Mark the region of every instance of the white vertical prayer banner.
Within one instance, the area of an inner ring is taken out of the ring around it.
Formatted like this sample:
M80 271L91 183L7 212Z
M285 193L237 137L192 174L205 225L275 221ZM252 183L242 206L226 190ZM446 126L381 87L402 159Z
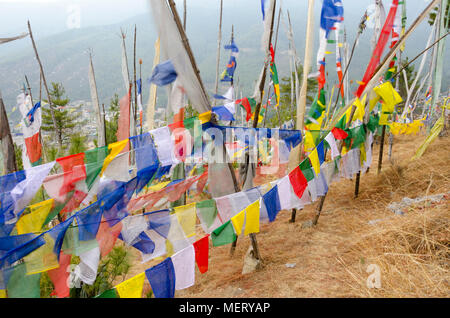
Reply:
M184 289L194 285L195 281L195 250L192 244L184 249L176 253L171 257L174 268L175 274L175 289L178 290Z

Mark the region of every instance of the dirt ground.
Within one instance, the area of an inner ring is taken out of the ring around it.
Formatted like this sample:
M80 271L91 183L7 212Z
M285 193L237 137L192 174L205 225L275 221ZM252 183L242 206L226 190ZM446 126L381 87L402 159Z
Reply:
M354 198L355 181L342 179L330 186L318 224L311 228L303 228L301 224L313 218L318 201L297 212L296 223L289 223L291 211L281 211L273 223L262 224L257 239L263 263L262 269L243 275L242 271L244 256L250 245L249 237L239 236L234 256L230 257L230 245L217 247L210 246L209 270L201 275L196 268L196 281L194 286L176 293L175 297L261 298L272 297L278 298L317 297L448 297L450 293L450 207L449 203L450 179L450 137L439 138L432 143L422 157L411 163L410 159L426 136L422 133L417 136L395 136L392 158L388 159L386 142L381 174L377 175L379 144L374 144L373 163L368 173L361 175L359 196ZM405 197L413 198L440 193L448 193L439 203L426 203L408 208L403 216L396 214L387 208L389 203L401 201ZM136 260L127 278L139 273L150 267L155 261L141 264L139 254L134 250L133 254ZM375 267L379 270L380 288L369 288L367 282ZM145 283L143 298L149 289L148 282Z

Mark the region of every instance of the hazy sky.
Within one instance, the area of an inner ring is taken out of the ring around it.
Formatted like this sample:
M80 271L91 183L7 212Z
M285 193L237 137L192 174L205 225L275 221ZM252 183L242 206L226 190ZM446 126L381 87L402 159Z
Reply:
M85 27L118 23L136 15L148 12L148 0L0 0L0 37L9 36L26 31L26 20L30 20L37 37L46 36L64 31L70 28L74 15L79 13L79 27ZM248 10L250 14L259 14L260 0L224 0L224 10ZM347 12L354 11L359 15L375 0L344 0L344 7ZM431 0L407 0L408 16L415 17ZM200 7L219 8L220 0L187 0L188 9L194 10ZM300 7L306 7L307 0L278 0L284 8ZM315 10L317 15L320 13L321 1L316 0ZM183 4L183 0L175 0L180 11ZM387 11L392 0L383 0ZM305 17L297 17L298 20Z

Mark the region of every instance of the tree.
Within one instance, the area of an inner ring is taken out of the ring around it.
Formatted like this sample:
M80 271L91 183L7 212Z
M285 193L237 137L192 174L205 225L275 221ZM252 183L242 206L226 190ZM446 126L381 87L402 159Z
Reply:
M112 143L117 141L117 137L116 135L118 127L118 122L120 110L119 101L119 97L116 93L112 99L111 97L109 108L107 112L107 116L110 120L105 120L106 132L106 144Z
M58 146L58 155L63 155L64 149L65 149L64 145L70 138L73 128L76 127L76 117L70 114L68 109L65 108L68 104L70 100L66 97L62 97L65 95L65 90L62 84L52 82L52 88L50 91L50 95L55 108L53 109L56 123L56 128L54 125L49 107L42 107L42 124L41 129L55 135Z
M86 136L83 135L79 133L76 133L70 136L70 143L69 154L67 155L77 154L83 152L87 150L86 143Z

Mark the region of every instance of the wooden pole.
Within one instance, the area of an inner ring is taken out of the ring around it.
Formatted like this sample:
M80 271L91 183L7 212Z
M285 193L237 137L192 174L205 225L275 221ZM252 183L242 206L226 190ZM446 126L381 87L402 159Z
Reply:
M137 31L137 27L135 24L134 35L134 45L133 56L134 76L134 90L135 94L134 99L135 103L134 104L134 122L135 132L134 132L136 135L136 130L137 110L137 82L136 73L137 69L136 62L136 45Z
M380 143L379 158L378 163L377 174L380 174L382 165L383 155L384 142L386 127L386 125L383 125L382 130L381 138L380 139Z
M313 43L313 39L315 30L313 30L314 26L314 0L308 0L308 21L306 31L305 55L304 59L302 84L300 89L299 100L297 100L297 112L296 129L303 130L304 124L304 117L306 108L307 85L308 73L310 68L311 60L311 52Z
M220 5L219 24L218 36L217 45L216 64L216 69L215 88L215 94L218 94L219 73L220 55L221 46L222 30L222 20L223 4L223 0L220 0ZM216 102L215 98L213 102L216 106Z
M31 28L30 22L29 19L27 23L29 32L36 58L40 68L40 73L47 95L49 106L50 111L55 131L56 134L57 132L57 126L51 98L46 79L44 73L43 67L40 59L38 53L34 39ZM59 150L62 151L62 141L60 137L58 137Z
M322 196L320 200L316 210L316 214L312 222L313 227L314 226L317 225L321 212L323 208L324 202L326 198L328 192L323 196ZM356 110L356 106L352 104L352 108L351 113L348 120L346 124L346 128L349 128L350 125L353 117ZM341 151L343 144L344 143L341 143L339 152L341 152Z
M3 154L4 173L9 174L17 171L17 163L15 154L14 145L11 133L7 115L5 107L3 101L2 96L0 91L0 142L1 150Z
M260 255L255 234L252 233L248 236L250 237L254 253L254 255L257 260L261 260L261 255ZM256 106L255 111L253 124L253 128L257 128L259 115L260 110L262 102L262 98L260 98ZM270 48L272 37L274 21L275 16L276 0L273 0L274 2L271 25L269 39L268 47L266 52L268 52ZM259 87L260 96L261 96L264 88L266 71L267 69L267 63L265 62L262 80ZM248 172L249 164L249 155L246 161L246 171L245 176Z
M187 5L186 0L184 0L183 7L184 5L183 16L183 30L186 31L186 27L187 15Z

